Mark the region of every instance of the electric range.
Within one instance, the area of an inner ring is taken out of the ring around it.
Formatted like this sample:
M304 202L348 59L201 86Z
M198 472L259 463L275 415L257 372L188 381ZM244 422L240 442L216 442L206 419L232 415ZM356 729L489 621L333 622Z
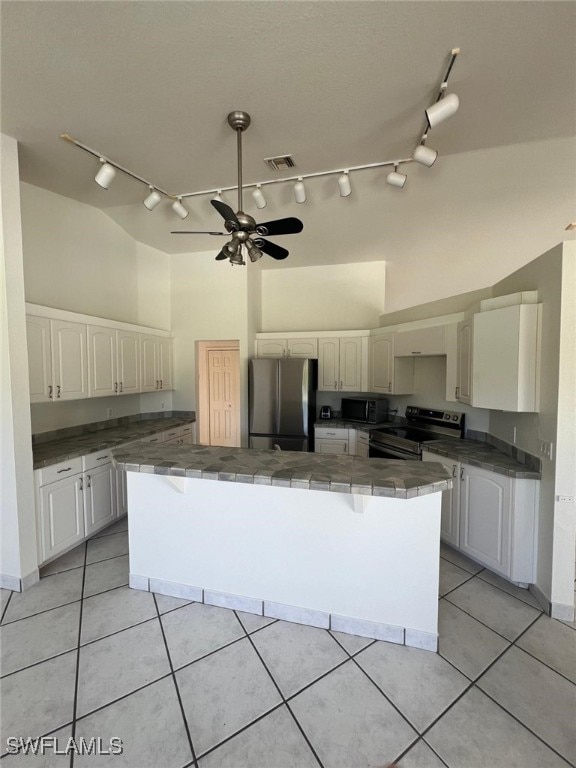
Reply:
M371 430L369 434L369 457L374 458L421 460L424 444L431 441L448 438L459 439L464 437L465 414L457 412L438 410L413 406L406 406L406 417L403 423Z

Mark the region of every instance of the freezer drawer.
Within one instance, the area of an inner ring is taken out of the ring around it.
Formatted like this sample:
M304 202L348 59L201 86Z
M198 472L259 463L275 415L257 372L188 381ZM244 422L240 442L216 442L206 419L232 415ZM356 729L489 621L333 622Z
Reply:
M274 450L276 445L283 451L292 451L305 452L309 451L308 439L270 436L255 436L251 435L249 447L258 450Z

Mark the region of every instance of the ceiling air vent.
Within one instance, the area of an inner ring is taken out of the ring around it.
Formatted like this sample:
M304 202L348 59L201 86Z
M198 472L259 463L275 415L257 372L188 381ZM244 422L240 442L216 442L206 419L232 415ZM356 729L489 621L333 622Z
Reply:
M281 171L289 169L295 167L295 162L291 154L279 156L264 159L270 168L276 171Z

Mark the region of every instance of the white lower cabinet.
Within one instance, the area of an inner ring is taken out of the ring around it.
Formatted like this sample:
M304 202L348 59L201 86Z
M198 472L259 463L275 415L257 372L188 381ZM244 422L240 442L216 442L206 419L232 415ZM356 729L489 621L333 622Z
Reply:
M346 428L331 428L317 427L315 430L315 452L338 455L349 455L349 430Z
M449 469L454 479L454 488L443 493L442 506L441 539L491 570L504 576L514 582L524 584L534 583L536 579L536 556L538 480L514 478L481 468L454 461L424 450L422 460L440 462Z
M84 538L84 529L82 474L77 474L38 488L38 507L39 559L41 563L81 542Z
M117 517L116 486L116 471L111 462L96 467L84 473L84 508L85 536L90 536L101 528L111 523Z
M358 430L354 430L355 431L356 435L356 446L355 455L359 457L368 458L369 456L369 434L366 432ZM352 432L353 430L349 430Z

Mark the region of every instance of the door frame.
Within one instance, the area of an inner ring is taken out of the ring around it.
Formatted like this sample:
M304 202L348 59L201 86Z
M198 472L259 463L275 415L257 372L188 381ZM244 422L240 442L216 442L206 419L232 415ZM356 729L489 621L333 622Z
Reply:
M204 340L195 342L196 362L196 376L197 410L196 414L197 434L197 443L204 445L210 445L209 395L209 376L208 355L209 351L235 351L240 352L240 341L236 340ZM240 383L240 369L237 378L238 383L236 395L237 411L236 415L238 427L237 442L240 447L241 426L240 421L241 414Z

